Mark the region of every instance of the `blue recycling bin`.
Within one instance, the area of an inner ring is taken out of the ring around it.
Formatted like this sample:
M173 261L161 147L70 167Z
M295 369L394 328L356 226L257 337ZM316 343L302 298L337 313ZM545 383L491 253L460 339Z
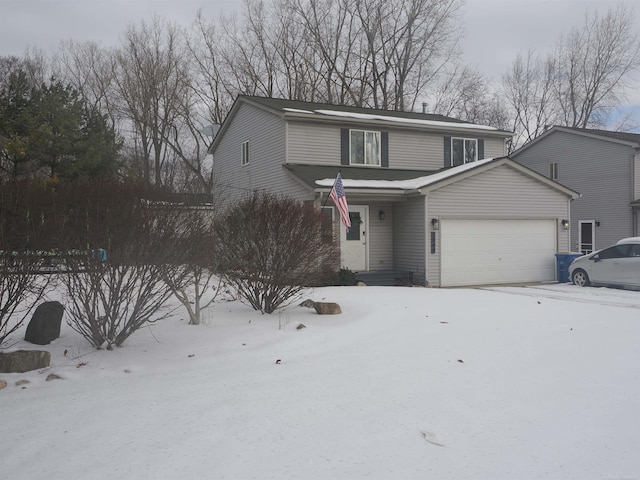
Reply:
M559 283L568 283L571 281L569 277L569 267L575 258L576 259L584 254L579 253L568 252L564 253L559 253L555 254L557 267L557 278Z

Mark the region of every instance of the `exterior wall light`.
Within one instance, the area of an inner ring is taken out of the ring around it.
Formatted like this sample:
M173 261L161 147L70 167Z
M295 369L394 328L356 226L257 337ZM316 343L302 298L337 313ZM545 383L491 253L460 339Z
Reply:
M431 221L432 226L433 230L439 230L440 224L440 222L438 218L432 218Z
M570 226L570 224L569 220L563 219L562 221L561 219L561 224L564 230L569 230Z
M385 220L385 216L386 216L384 211L383 210L379 210L378 215L380 220L383 221Z

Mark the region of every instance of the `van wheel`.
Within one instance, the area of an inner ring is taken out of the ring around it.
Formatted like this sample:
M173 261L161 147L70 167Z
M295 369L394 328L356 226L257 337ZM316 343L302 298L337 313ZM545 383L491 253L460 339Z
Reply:
M573 272L572 276L572 280L574 284L581 287L590 286L591 283L589 279L588 275L585 271L581 269L578 269Z

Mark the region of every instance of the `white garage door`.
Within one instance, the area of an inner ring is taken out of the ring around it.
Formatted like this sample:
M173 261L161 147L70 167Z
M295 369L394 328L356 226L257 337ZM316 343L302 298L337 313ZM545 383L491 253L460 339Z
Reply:
M556 224L554 220L445 220L441 220L441 286L452 286L549 281L555 280Z

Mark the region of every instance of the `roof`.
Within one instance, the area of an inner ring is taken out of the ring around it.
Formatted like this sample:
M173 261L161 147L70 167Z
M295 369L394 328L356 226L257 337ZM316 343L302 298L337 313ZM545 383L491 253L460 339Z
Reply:
M561 132L593 138L598 138L607 141L624 144L634 148L640 148L640 133L621 132L595 129L589 129L574 127L554 126L552 127L511 154L514 157L539 141L555 132Z
M309 120L330 122L346 124L355 122L382 125L386 127L410 128L453 133L457 132L488 136L511 137L514 133L501 130L494 127L472 123L449 117L435 114L378 109L302 101L243 95L239 95L221 127L209 151L211 154L224 134L241 103L247 103L279 115L284 119L295 120Z
M335 180L336 175L340 170L345 190L353 193L370 191L369 190L412 193L435 189L455 181L498 166L506 164L533 179L563 193L573 199L581 197L579 193L532 170L515 162L508 157L499 157L477 161L454 167L433 171L400 170L331 166L285 165L284 167L308 185L317 190L330 190Z
M352 183L352 181L402 181L427 176L437 171L412 170L348 166L334 165L286 164L282 167L291 173L308 186L314 189L318 187L317 181L323 179L335 179L339 171L344 183Z

